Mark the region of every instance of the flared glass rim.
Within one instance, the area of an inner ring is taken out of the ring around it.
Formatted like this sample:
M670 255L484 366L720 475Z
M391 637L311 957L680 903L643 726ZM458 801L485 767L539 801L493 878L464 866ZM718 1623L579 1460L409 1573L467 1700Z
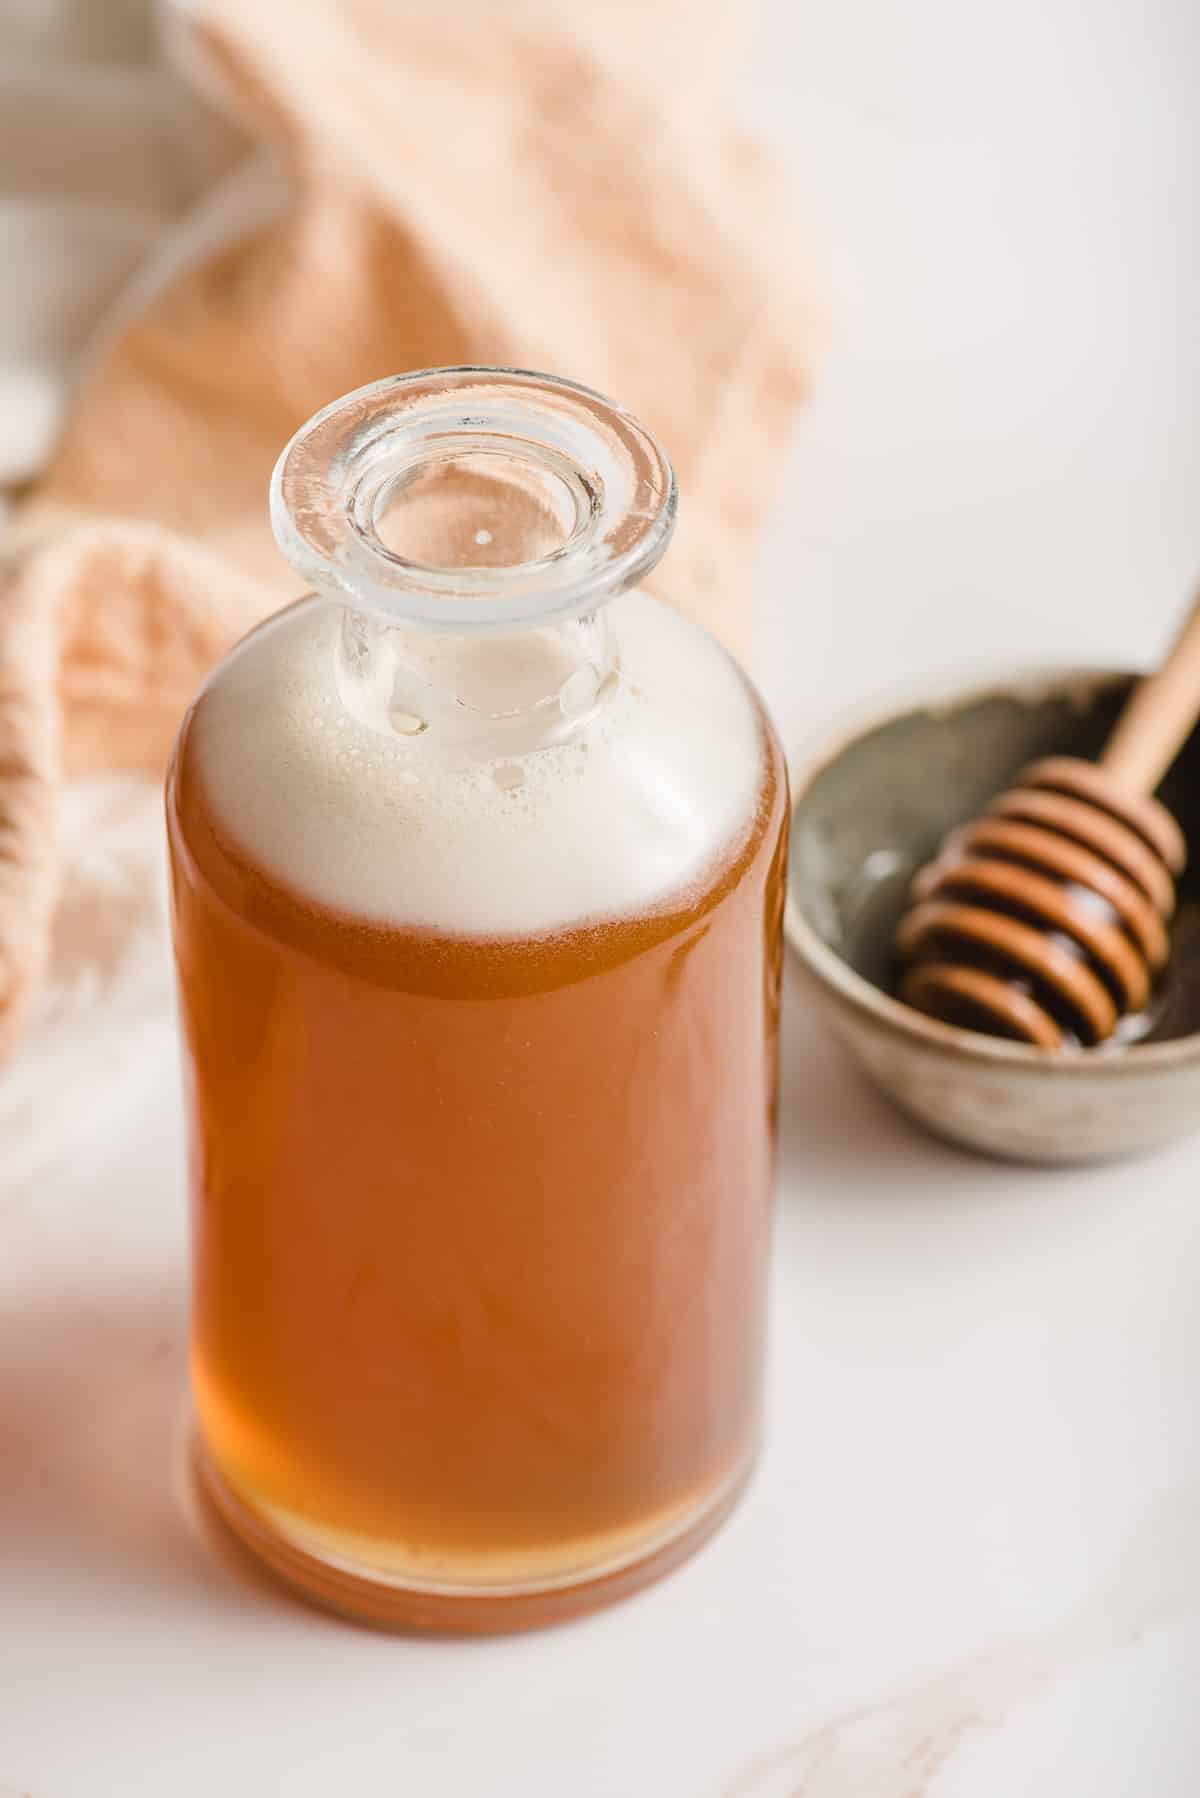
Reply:
M280 455L271 480L270 511L275 538L287 559L310 586L377 617L443 631L504 631L583 614L644 579L662 557L674 528L678 493L670 460L652 433L627 410L580 383L532 370L466 365L399 374L359 387L317 412L293 436ZM407 558L382 539L376 522L381 495L420 468L455 455L483 452L504 454L554 475L572 495L575 519L552 552L511 565L444 567Z

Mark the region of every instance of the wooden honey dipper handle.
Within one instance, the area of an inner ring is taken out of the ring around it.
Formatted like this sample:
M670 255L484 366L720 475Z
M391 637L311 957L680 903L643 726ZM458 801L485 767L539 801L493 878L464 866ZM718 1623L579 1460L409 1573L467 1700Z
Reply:
M1153 794L1200 715L1200 592L1159 670L1140 681L1125 707L1102 754L1100 764L1115 787L1131 797Z
M1063 755L1046 756L1021 771L1012 787L994 799L982 817L956 830L913 883L914 904L897 929L902 997L936 1017L1053 1050L1070 1039L1092 1046L1112 1036L1124 1014L1142 1012L1169 953L1167 925L1175 902L1173 878L1184 868L1188 848L1176 820L1152 795L1200 715L1200 593L1160 669L1135 687L1098 763Z

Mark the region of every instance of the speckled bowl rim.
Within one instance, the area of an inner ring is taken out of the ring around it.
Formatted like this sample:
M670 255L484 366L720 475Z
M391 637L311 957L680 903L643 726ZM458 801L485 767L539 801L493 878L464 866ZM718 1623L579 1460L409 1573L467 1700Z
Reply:
M1112 1055L1081 1047L1048 1051L994 1037L932 1019L876 987L822 940L801 912L789 869L783 924L789 947L808 971L850 1009L863 1013L892 1034L951 1058L962 1057L1016 1072L1034 1070L1057 1079L1102 1075L1113 1077L1200 1059L1200 1031L1159 1043L1132 1044ZM792 820L819 775L861 739L913 712L959 711L993 698L1068 696L1073 683L1087 688L1137 678L1138 671L1113 666L1068 664L1027 664L987 675L950 676L892 694L889 699L868 701L846 711L818 738L790 758Z

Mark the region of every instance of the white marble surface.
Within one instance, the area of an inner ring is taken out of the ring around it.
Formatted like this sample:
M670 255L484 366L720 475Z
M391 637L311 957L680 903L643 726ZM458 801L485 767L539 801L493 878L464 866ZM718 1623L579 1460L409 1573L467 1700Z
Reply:
M223 1562L192 1519L180 1465L185 1237L176 1070L160 906L156 796L116 782L72 796L72 873L53 986L29 1044L0 1087L0 1798L398 1793L453 1798L1187 1798L1200 1789L1200 1141L1139 1165L1046 1174L978 1162L924 1139L860 1085L789 995L768 1453L747 1503L694 1564L624 1607L549 1635L461 1645L392 1640L330 1622ZM1200 558L1200 118L1194 106L1200 21L1172 0L1014 0L1009 7L774 0L748 103L794 158L816 265L828 269L834 346L798 441L760 573L762 679L793 746L848 701L938 669L1042 658L1146 659Z

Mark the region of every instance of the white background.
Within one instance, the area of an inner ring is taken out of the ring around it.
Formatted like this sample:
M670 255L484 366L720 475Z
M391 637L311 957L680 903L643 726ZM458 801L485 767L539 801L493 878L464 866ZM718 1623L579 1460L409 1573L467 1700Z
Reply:
M1200 1162L1196 1145L1129 1167L1052 1174L982 1163L926 1141L863 1089L789 994L769 1450L748 1503L704 1556L650 1594L554 1635L456 1646L394 1641L330 1622L223 1565L190 1520L180 1470L184 1231L176 1072L156 883L155 797L120 787L73 803L73 903L101 917L145 916L145 928L44 1017L0 1093L0 1798L124 1798L129 1793L548 1798L1190 1798L1200 1787ZM844 702L948 669L1050 658L1143 661L1156 653L1200 560L1200 20L1168 0L1013 0L1004 9L955 0L775 0L766 15L746 104L793 163L815 273L825 276L833 342L800 429L760 568L758 672L792 747L819 730Z
M760 574L764 620L759 671L780 717L796 730L840 699L941 668L1052 656L1141 663L1154 656L1200 565L1200 18L1187 0L1013 0L1002 8L967 0L774 0L764 15L752 107L793 162L815 275L827 291L833 341L802 425Z

